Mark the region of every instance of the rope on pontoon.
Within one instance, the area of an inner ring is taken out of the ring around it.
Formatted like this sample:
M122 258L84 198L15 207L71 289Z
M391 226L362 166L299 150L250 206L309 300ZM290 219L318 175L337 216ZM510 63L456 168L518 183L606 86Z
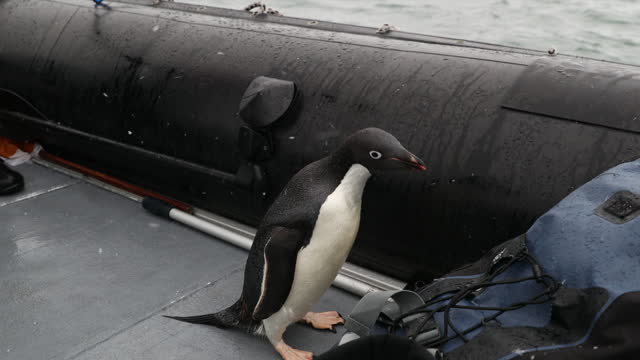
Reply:
M274 9L270 8L269 8L264 4L258 1L250 4L244 8L244 11L249 12L254 16L274 15L275 16L283 16L280 12Z

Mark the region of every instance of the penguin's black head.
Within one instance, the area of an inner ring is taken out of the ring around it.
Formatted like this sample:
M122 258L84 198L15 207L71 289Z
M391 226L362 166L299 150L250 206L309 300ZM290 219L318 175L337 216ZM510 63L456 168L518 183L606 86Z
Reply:
M394 136L378 128L367 128L358 131L351 135L342 145L341 150L348 151L351 162L360 164L366 167L372 173L381 171L397 169L408 169L424 171L426 167L420 159L404 148Z

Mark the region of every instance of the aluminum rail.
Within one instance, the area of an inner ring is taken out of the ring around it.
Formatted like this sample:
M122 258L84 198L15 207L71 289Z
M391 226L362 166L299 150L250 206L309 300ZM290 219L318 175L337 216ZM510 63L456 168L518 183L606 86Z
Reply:
M250 249L256 232L254 228L195 207L193 215L174 208L170 212L170 217L174 220L236 246L246 250ZM398 280L350 263L345 263L333 283L334 286L361 297L370 292L377 291L403 289L406 284ZM143 198L135 194L51 162L40 158L34 158L33 163L46 167L73 177L82 179L89 183L137 202L142 202Z

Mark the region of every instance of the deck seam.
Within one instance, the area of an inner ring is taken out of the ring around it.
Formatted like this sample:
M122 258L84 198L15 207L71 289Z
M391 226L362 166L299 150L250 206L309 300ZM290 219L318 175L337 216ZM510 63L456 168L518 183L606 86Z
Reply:
M51 193L71 187L71 186L79 184L81 181L77 179L73 179L71 182L55 186L50 188L37 191L20 196L8 202L0 203L0 208L18 203L32 199Z

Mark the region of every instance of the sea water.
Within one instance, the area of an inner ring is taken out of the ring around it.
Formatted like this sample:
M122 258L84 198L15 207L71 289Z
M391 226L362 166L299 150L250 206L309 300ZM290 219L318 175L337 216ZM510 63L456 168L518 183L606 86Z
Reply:
M555 47L559 53L576 55L640 65L640 0L417 0L367 1L361 0L266 0L262 2L288 16L375 27L386 23L393 25L397 30L543 50ZM253 1L223 0L179 0L219 7L242 9Z

